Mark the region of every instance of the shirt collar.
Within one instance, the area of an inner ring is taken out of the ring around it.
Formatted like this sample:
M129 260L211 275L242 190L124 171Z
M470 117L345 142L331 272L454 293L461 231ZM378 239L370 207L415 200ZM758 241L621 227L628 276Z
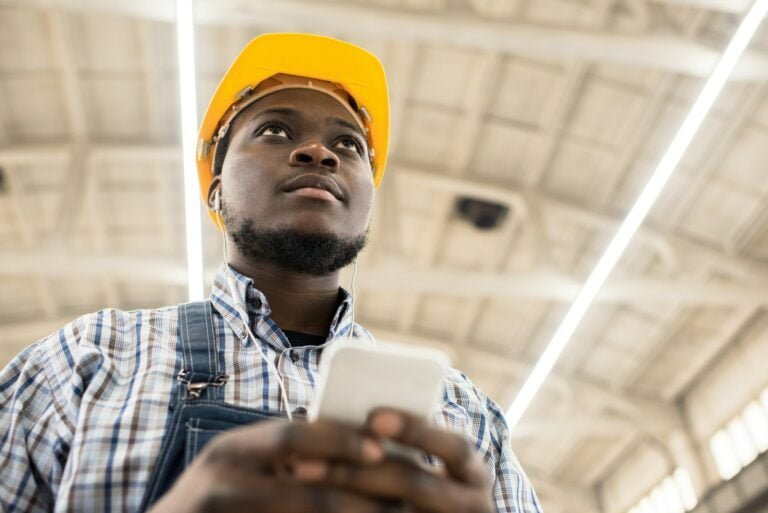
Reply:
M210 298L214 306L244 345L248 344L248 337L246 323L250 322L252 327L256 324L251 317L269 316L271 312L266 296L254 285L253 279L237 271L224 262L219 268L213 282ZM327 341L339 336L346 335L351 326L354 300L351 294L344 289L340 288L342 299L331 323ZM254 335L262 336L254 330Z

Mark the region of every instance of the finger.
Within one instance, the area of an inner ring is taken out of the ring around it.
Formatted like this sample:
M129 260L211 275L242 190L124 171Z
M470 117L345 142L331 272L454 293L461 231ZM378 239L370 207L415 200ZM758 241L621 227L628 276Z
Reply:
M370 498L345 490L326 487L282 484L278 482L272 482L265 493L265 489L233 488L221 487L208 496L201 506L201 510L212 513L231 513L261 511L279 511L283 513L305 513L309 511L320 513L399 513L403 510L400 505Z
M293 473L293 477L301 481L307 482L318 481L322 480L326 478L329 470L328 462L315 460L304 460L295 462L292 469Z
M439 458L444 462L448 474L462 482L475 485L486 485L489 481L488 472L481 458L463 436L429 424L427 420L399 411L388 409L377 409L371 416L368 424L370 429L374 434L394 440L406 445L422 450Z
M363 466L332 465L329 469L325 482L360 494L395 500L403 500L415 510L427 513L447 513L459 511L491 511L487 508L491 495L485 489L477 488L442 477L428 470L423 469L404 459L388 459L380 464Z
M210 464L235 463L248 467L274 463L289 464L296 460L325 460L363 464L378 461L384 456L380 443L357 429L341 424L328 422L296 423L275 421L234 429L214 439L206 452L206 459Z

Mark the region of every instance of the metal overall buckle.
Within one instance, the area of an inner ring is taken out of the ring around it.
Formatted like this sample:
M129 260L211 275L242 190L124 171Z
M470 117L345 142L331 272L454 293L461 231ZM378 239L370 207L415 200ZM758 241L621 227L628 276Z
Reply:
M188 377L190 372L182 369L177 376L177 381L185 385L189 395L193 398L199 398L203 391L210 386L220 387L227 383L229 376L226 374L221 374L217 375L215 381L211 382L191 382Z

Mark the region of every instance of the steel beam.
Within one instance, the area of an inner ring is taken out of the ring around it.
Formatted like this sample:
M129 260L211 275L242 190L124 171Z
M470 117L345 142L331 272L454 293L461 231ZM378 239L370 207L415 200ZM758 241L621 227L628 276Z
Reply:
M303 0L261 0L257 2L238 0L199 0L196 4L196 20L198 24L256 26L269 29L310 26L329 34L343 33L349 37L406 41L417 44L463 47L550 60L582 60L599 63L667 70L688 75L704 77L710 74L720 56L720 52L681 37L656 35L628 36L624 34L543 27L442 13L427 15L407 11ZM99 0L0 0L0 6L46 9L83 10L172 22L175 18L171 1L137 0L130 2L106 2ZM763 80L768 77L768 59L756 53L746 53L734 74L732 80ZM692 0L688 3L728 7L729 0Z

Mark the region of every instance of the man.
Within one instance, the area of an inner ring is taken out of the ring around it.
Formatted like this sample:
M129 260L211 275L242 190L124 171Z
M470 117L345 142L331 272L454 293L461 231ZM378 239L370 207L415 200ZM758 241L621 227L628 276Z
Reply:
M224 236L226 261L215 280L209 300L170 308L129 312L106 310L82 317L22 352L0 375L0 503L5 511L118 511L197 512L201 511L320 512L414 511L425 512L539 512L538 501L509 448L509 434L500 409L456 370L447 374L441 411L435 425L396 411L377 410L363 429L324 421L308 423L303 418L312 399L322 350L350 333L372 341L370 334L352 322L352 297L339 286L339 270L352 262L365 243L375 189L384 171L388 133L388 104L384 74L380 62L366 51L338 40L299 34L271 34L254 39L226 73L203 119L197 158L201 188L211 214ZM384 451L382 440L392 439L430 455L433 467L422 466Z

